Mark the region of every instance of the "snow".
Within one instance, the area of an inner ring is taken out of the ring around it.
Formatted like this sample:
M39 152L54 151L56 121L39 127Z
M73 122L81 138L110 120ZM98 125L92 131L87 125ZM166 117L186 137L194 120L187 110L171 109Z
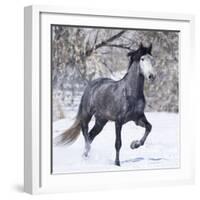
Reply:
M114 165L115 153L115 131L114 122L108 122L104 128L95 139L92 144L91 150L88 158L84 158L82 155L84 150L84 140L81 132L79 137L71 146L59 145L53 145L53 160L52 169L54 174L65 173L88 172L108 171L131 170L161 169L178 168L180 163L179 160L179 132L178 125L179 123L178 114L170 113L146 113L147 119L152 125L152 130L143 146L133 150L130 147L131 142L142 137L144 133L144 129L136 125L132 122L129 122L122 127L122 147L120 151L120 156L121 166L119 167ZM72 111L67 116L67 118L53 122L53 137L54 139L66 129L72 125L76 113ZM89 125L90 129L94 124L94 119L92 119Z

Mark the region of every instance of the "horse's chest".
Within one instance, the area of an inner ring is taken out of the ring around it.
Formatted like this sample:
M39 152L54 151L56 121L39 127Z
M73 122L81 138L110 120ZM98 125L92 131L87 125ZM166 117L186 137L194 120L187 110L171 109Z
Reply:
M145 100L144 99L140 99L136 102L134 112L137 113L143 113L144 112L145 104Z
M128 100L128 103L126 115L126 121L135 120L133 119L137 118L137 116L144 113L145 104L145 100L144 98L136 99L132 97L132 98Z

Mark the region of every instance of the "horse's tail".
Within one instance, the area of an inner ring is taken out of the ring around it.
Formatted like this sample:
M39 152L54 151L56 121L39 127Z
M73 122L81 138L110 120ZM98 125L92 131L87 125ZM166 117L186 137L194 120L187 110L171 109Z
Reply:
M77 139L80 134L81 127L80 118L80 111L81 105L80 105L78 114L75 121L71 127L63 132L62 134L56 137L55 142L57 145L61 144L68 145L72 144Z

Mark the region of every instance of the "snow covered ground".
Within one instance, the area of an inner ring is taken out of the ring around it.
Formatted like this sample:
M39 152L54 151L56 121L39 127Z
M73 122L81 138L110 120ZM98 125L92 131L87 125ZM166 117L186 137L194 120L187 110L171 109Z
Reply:
M179 143L178 114L168 113L146 113L147 119L152 125L152 131L148 137L144 146L134 150L133 151L130 147L131 142L136 139L140 139L144 133L144 129L136 125L132 122L129 122L122 127L122 147L120 153L121 168L114 165L115 153L115 128L113 122L108 122L100 134L95 138L88 158L86 159L82 156L84 148L84 140L82 134L82 132L76 142L69 146L62 146L53 145L53 164L52 168L54 174L64 173L81 172L113 171L126 170L158 169L175 168L179 168ZM53 139L67 128L70 127L74 120L75 113L68 113L68 118L53 122ZM94 125L94 119L90 123L90 128Z

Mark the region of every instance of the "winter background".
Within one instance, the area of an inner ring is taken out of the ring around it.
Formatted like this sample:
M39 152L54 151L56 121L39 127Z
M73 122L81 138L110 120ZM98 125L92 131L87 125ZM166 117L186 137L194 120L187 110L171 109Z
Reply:
M152 54L156 61L155 68L157 73L157 77L154 83L145 82L144 90L147 103L145 111L148 120L153 126L152 131L148 137L144 146L134 150L130 149L130 144L133 140L142 138L145 129L137 126L132 122L125 124L122 130L122 147L120 153L121 167L114 166L115 151L114 144L115 140L114 123L112 122L107 123L103 130L95 139L93 143L89 158L85 159L82 155L84 148L84 141L81 133L78 139L72 146L59 146L52 144L52 170L53 174L79 172L87 172L150 169L158 169L175 168L179 167L179 122L178 115L179 109L178 105L179 101L178 60L178 49L179 41L178 32L170 31L130 30L96 28L76 27L52 25L51 30L52 43L51 48L52 58L51 62L52 72L52 118L53 128L52 135L53 139L73 124L84 89L89 82L99 77L108 77L117 80L121 79L127 70L128 60L127 53L132 49L137 49L141 41L147 47L151 42L153 45ZM89 125L90 128L94 125L94 120L92 119Z

